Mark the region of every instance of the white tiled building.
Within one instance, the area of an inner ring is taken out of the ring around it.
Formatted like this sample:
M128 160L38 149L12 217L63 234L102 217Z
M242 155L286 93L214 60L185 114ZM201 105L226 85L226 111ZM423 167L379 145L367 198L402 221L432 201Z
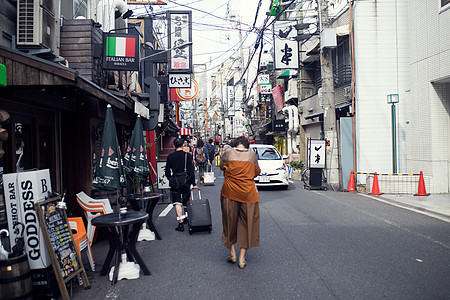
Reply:
M409 170L421 170L432 177L430 192L445 193L450 192L450 58L450 36L449 32L450 24L450 1L439 0L431 1L408 1L409 21L409 39L410 43L409 60L410 84L408 91L408 104L404 109L404 123L408 122L404 129L407 150L406 155L406 162Z

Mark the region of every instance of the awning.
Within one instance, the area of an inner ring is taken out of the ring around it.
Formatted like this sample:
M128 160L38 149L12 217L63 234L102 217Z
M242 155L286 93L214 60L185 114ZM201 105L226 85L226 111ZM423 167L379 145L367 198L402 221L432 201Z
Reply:
M349 35L350 33L350 24L346 24L348 25L344 25L336 27L336 35L338 36L342 36Z
M184 135L190 135L188 136L192 135L192 129L186 128L182 128L179 130L179 134L183 136Z
M0 61L5 60L11 60L11 66L14 65L14 68L10 67L7 71L8 86L3 90L12 90L14 89L22 91L27 88L51 86L64 88L68 87L96 99L104 101L124 111L127 104L124 100L114 95L109 91L99 86L80 75L76 70L65 67L53 62L6 47L0 46ZM23 76L24 71L29 74L33 74L33 76Z
M277 78L284 77L297 76L298 72L297 70L293 70L289 69L285 71L281 74L277 76Z

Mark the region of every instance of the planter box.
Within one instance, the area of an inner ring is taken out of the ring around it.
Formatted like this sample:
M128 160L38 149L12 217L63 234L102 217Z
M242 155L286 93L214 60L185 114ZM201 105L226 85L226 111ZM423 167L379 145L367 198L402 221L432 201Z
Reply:
M290 179L294 180L301 181L301 172L303 171L299 170L292 170L292 176L291 174L292 178Z

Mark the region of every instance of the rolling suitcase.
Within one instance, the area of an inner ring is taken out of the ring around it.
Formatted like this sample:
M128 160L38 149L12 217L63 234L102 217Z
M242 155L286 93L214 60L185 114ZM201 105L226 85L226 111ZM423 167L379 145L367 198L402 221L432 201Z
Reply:
M211 234L212 227L211 212L209 203L209 199L201 199L201 194L199 189L198 192L198 198L196 201L194 198L194 194L191 190L191 200L187 204L188 226L189 234L192 234L194 232L207 231Z

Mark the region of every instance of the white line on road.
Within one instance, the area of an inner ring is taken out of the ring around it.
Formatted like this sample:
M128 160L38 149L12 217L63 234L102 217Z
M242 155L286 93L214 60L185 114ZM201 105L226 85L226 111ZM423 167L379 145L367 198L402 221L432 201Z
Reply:
M172 203L171 205L170 203L159 215L159 217L165 217L170 211L173 207Z

